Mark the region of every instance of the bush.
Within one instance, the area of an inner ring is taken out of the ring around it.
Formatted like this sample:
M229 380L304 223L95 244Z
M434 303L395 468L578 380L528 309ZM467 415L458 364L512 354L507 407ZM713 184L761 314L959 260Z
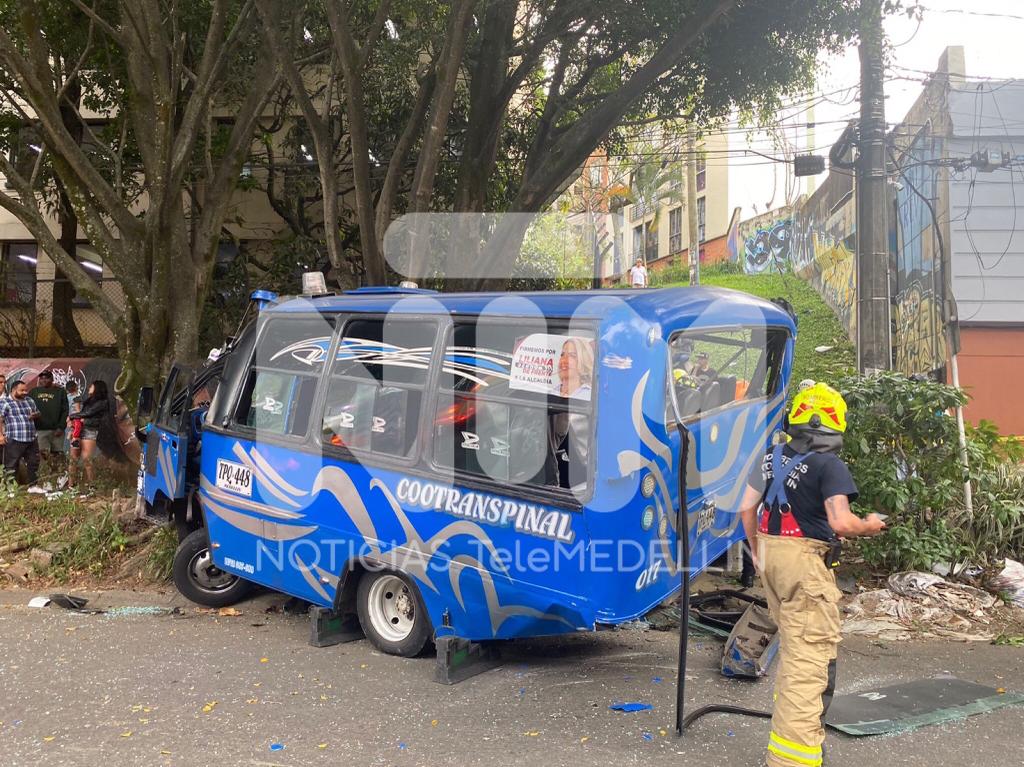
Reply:
M844 442L844 455L861 493L856 505L889 515L888 531L880 537L860 542L861 551L869 563L896 569L929 569L936 562L970 561L984 565L1019 550L1024 537L1024 480L1016 463L1021 458L1017 445L1000 440L995 427L989 423L968 431L968 454L975 501L974 516L967 514L964 502L964 475L953 408L966 402L964 392L940 383L912 381L897 374L888 373L870 377L849 376L836 382L848 405L848 428Z

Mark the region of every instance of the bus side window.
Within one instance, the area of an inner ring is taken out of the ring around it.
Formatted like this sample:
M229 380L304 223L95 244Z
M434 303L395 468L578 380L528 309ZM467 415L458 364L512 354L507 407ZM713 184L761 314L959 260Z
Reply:
M307 432L318 380L324 364L333 328L331 320L318 316L314 317L298 316L294 317L280 316L267 321L263 326L256 347L254 360L245 378L241 394L234 411L234 423L272 435L304 436Z
M398 457L409 457L415 447L424 395L437 329L436 323L403 319L354 318L345 326L331 370L324 411L321 420L322 445Z
M680 417L684 420L696 419L704 413L745 401L771 396L777 392L787 336L786 331L778 328L738 328L734 330L688 331L675 334L669 341L673 385Z
M482 319L475 321L457 321L448 340L434 421L434 462L439 466L505 483L564 489L585 487L587 479L594 350L594 336L588 331L562 330L522 321L497 322Z

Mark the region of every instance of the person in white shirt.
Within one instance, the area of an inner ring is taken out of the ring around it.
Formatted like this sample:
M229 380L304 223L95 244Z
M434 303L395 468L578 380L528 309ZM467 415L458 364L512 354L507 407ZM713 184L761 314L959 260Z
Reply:
M636 288L644 288L648 287L648 271L641 258L637 258L635 264L630 270L630 277L631 287Z

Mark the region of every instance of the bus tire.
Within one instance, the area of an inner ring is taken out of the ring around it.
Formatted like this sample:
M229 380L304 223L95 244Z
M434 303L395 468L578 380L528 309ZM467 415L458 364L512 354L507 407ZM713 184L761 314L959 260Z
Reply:
M403 657L415 657L421 653L430 638L432 630L429 618L417 588L405 574L387 570L365 573L359 580L356 597L356 606L359 621L365 635L377 649L386 653Z
M236 603L249 594L252 588L251 583L237 576L217 568L212 561L205 529L201 528L192 531L181 541L176 550L172 567L173 580L178 591L190 601L203 606L216 608L228 606Z

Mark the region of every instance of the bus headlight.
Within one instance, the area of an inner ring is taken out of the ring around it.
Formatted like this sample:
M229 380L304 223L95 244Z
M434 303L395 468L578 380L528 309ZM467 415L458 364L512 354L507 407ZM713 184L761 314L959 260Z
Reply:
M641 483L641 493L646 498L652 497L654 492L656 483L654 475L649 472L643 476Z
M646 531L650 530L654 523L655 511L654 506L647 506L643 511L641 522L642 529Z

